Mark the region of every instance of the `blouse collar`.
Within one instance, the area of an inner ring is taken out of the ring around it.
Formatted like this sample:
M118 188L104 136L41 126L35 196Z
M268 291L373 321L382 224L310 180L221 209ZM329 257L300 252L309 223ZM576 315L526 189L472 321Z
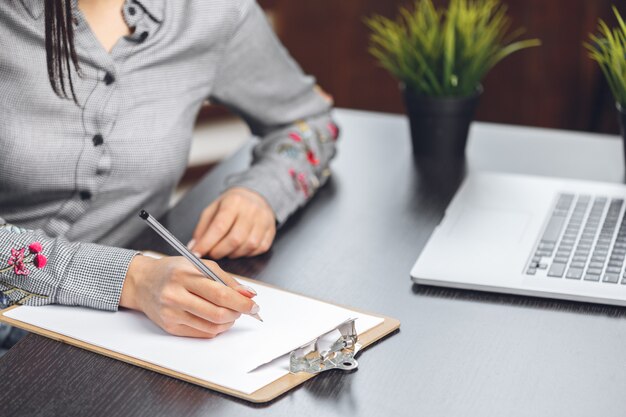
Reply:
M126 2L134 3L141 7L152 17L161 23L163 16L164 0L126 0ZM40 19L44 12L44 0L21 0L24 6L32 17L37 20ZM78 0L71 0L74 7L77 7Z

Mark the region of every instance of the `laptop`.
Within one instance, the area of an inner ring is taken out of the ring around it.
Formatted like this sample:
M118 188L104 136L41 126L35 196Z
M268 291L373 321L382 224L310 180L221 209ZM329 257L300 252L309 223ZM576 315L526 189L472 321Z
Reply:
M624 215L626 207L626 185L495 173L481 173L468 176L448 207L444 217L433 233L412 269L411 276L414 282L421 284L545 297L626 306L626 220Z

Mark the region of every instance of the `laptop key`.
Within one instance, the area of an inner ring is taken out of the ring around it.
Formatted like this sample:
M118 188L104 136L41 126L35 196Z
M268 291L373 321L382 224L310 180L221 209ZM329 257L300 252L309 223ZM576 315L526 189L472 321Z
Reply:
M584 278L585 281L599 281L600 277L600 275L592 274L587 273Z
M553 250L555 247L555 243L551 242L543 242L543 241L539 243L538 248L540 250Z
M569 268L568 272L567 273L566 278L573 279L579 279L582 277L583 269L581 268Z
M565 263L553 263L550 268L547 275L550 277L554 277L561 278L563 275L565 271L566 265Z
M619 274L614 274L608 273L604 275L604 277L603 282L610 283L618 283L619 279Z
M553 215L548 223L541 240L543 241L556 243L558 239L565 224L566 219L565 215L561 216L557 215Z
M589 273L593 275L600 275L602 272L602 268L594 268L590 267L589 269L588 267L587 273Z

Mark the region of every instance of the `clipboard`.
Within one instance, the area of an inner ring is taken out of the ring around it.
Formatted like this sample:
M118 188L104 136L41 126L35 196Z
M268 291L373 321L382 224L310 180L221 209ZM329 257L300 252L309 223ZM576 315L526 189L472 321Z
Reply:
M271 401L317 375L303 372L295 374L290 373L279 378L267 385L250 394L232 389L170 369L123 354L91 344L33 325L5 316L5 313L21 306L12 306L0 311L0 321L36 334L130 364L197 385L225 394L254 403L263 403ZM389 317L343 306L332 303L327 303L348 309L352 311L365 314L383 319L381 324L357 336L362 350L366 349L370 345L397 330L400 326L399 320ZM301 294L283 290L271 285L254 280L238 276L238 280L245 281L255 284L302 296ZM324 301L310 297L306 297L318 301Z

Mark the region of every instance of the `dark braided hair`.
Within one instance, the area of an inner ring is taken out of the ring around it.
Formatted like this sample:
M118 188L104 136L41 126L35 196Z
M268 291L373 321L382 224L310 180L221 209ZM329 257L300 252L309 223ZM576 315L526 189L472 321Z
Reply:
M44 0L45 8L45 39L47 68L49 80L53 90L59 97L77 102L72 76L72 64L75 71L79 72L79 65L74 43L73 11L72 9L71 0Z

